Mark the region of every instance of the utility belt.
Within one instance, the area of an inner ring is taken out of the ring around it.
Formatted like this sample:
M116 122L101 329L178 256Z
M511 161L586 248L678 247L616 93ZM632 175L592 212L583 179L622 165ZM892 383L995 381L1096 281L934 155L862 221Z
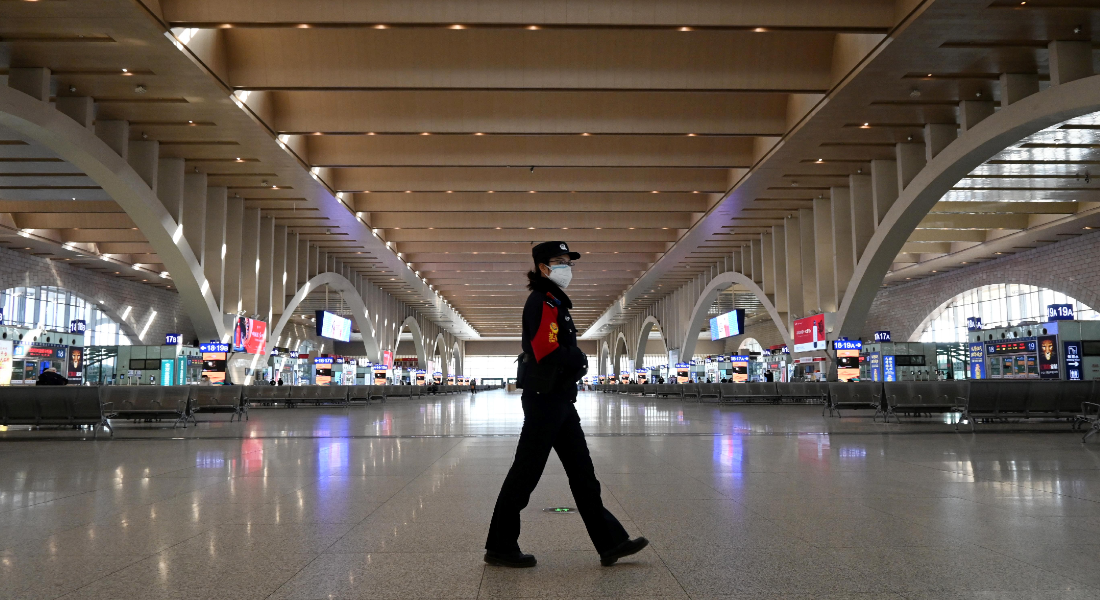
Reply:
M549 393L574 384L585 376L588 369L587 357L577 346L563 348L567 353L564 361L557 361L552 365L540 365L532 354L525 352L519 354L517 358L517 388L536 393Z

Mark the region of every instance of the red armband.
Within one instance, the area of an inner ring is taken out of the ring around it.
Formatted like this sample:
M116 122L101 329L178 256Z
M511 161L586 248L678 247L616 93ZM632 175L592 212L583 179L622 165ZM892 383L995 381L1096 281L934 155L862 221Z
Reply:
M531 342L531 346L537 362L558 348L558 336L559 328L557 322L558 308L548 301L543 303L541 319L538 330Z

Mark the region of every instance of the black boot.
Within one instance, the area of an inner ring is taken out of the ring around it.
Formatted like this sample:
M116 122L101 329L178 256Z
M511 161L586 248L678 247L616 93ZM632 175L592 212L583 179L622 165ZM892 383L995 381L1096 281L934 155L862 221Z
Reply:
M523 553L518 551L508 553L492 551L486 551L484 558L485 562L492 565L516 568L536 567L537 561L533 555Z
M601 554L601 564L604 566L611 566L619 559L636 553L645 548L649 542L645 537L639 537L632 540L628 539L609 551Z

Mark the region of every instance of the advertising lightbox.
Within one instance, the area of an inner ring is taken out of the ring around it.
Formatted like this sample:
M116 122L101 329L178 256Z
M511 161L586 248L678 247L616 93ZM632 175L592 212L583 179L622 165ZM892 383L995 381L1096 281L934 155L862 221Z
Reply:
M224 384L226 375L227 365L227 356L230 349L230 345L225 343L217 342L206 343L200 344L200 350L203 362L201 371L202 375L207 377L214 384L219 385Z
M330 385L332 381L332 366L334 362L333 357L314 357L315 375L315 385Z
M749 378L748 372L750 357L748 356L731 356L731 363L732 381L738 383L747 382Z
M827 348L824 313L813 316L794 320L794 352L808 352L818 350L823 350Z
M683 384L690 382L690 363L677 363L675 366L677 381L678 383Z
M233 351L251 354L263 354L266 338L266 322L244 317L237 317L233 334Z
M839 381L848 381L859 378L860 373L859 358L863 343L859 340L838 340L833 342L837 357L837 376Z
M730 312L724 313L710 319L710 332L712 341L740 335L744 332L744 328L745 314L744 310L739 309Z
M320 310L316 311L316 327L318 336L345 342L351 341L352 321L329 312Z

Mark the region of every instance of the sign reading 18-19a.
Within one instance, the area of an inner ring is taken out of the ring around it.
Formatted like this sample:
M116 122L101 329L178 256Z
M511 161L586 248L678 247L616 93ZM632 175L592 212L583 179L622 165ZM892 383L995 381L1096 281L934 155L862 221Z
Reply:
M1049 320L1074 320L1073 305L1071 304L1052 304L1047 306L1047 316Z

